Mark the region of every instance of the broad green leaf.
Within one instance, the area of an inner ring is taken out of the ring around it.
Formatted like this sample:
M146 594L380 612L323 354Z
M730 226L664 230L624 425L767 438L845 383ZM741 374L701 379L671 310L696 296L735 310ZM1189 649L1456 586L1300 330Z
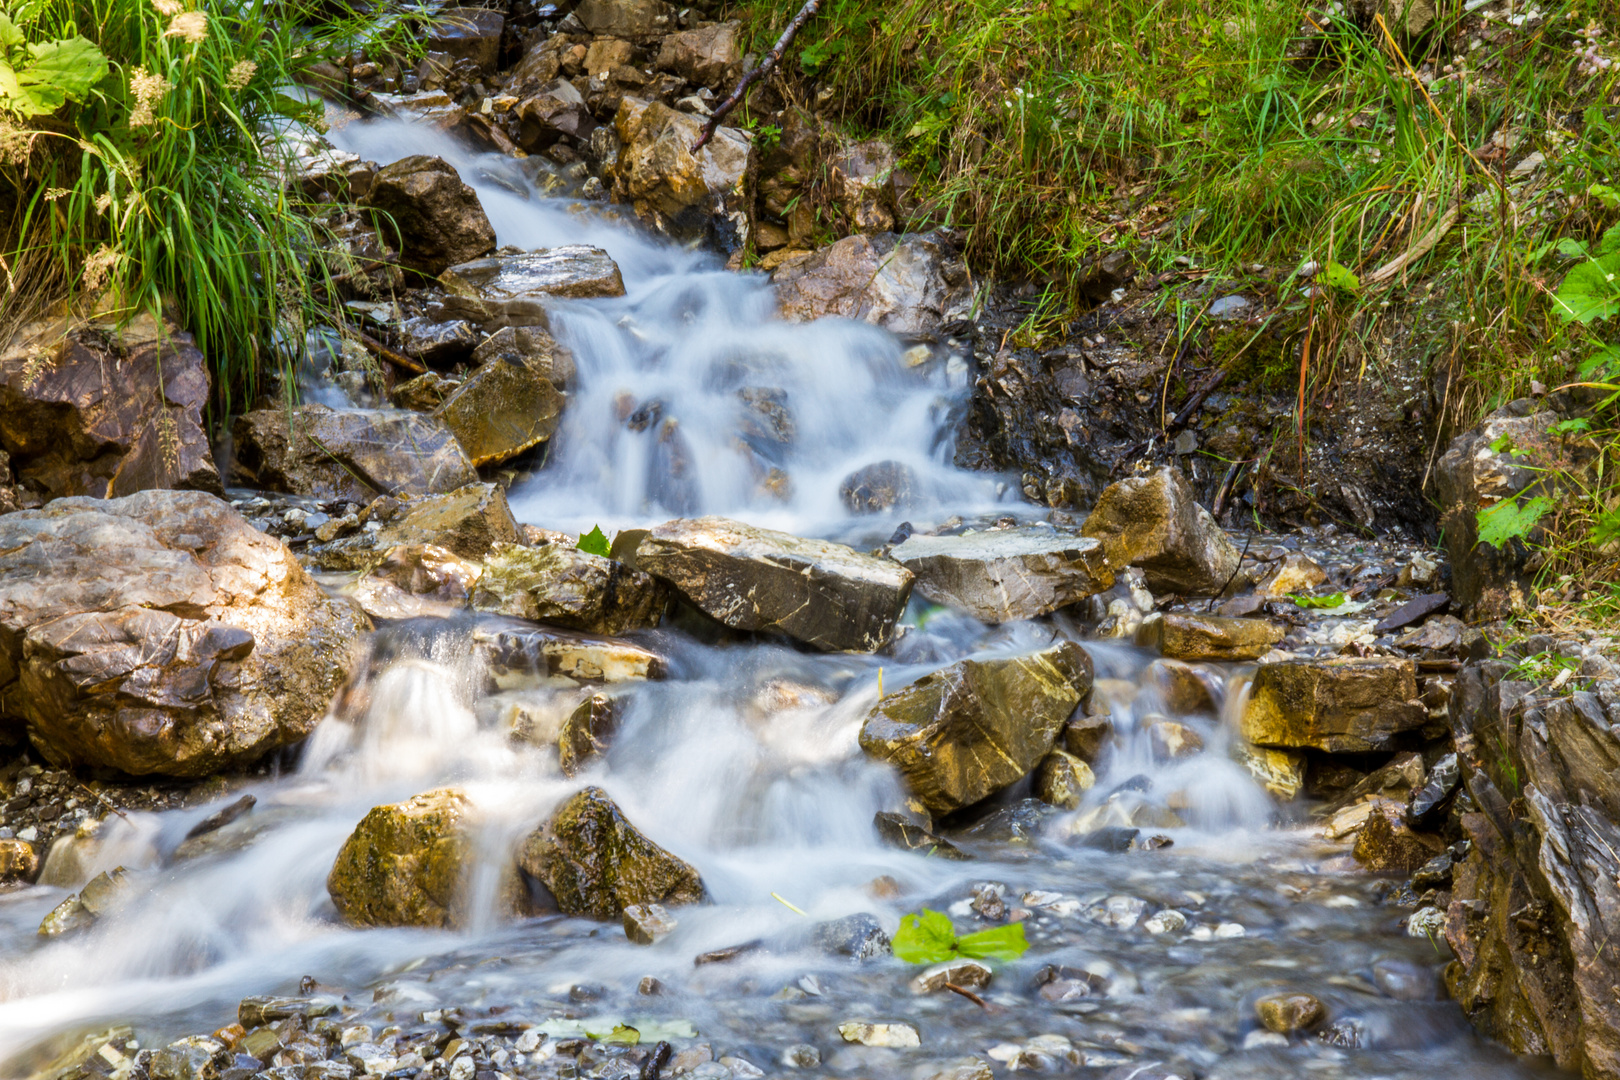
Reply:
M608 557L612 546L598 524L590 532L581 536L576 545L577 549L588 554L604 557Z
M1337 262L1329 260L1323 272L1322 277L1325 284L1334 289L1350 292L1358 291L1361 287L1361 283L1357 275L1348 268Z
M1571 258L1586 258L1588 254L1587 244L1572 238L1564 238L1557 242L1556 249L1559 253Z
M23 35L3 12L0 12L0 49L10 49L22 45L24 41Z
M1597 200L1601 205L1610 210L1620 209L1620 188L1603 184L1593 184L1589 189L1588 194Z
M1556 422L1549 427L1549 432L1556 435L1562 435L1590 431L1592 426L1590 420L1584 417L1577 417Z
M899 928L892 941L891 947L894 955L905 962L916 964L931 964L950 960L955 954L955 931L950 919L943 913L926 909L920 914L909 914L903 917Z
M1589 357L1578 366L1578 373L1584 379L1604 378L1620 369L1620 346L1610 346L1606 347Z
M1525 538L1546 514L1555 507L1554 500L1547 496L1536 496L1521 504L1513 499L1506 499L1489 508L1477 511L1476 518L1480 542L1502 549L1512 540Z
M637 1045L642 1039L641 1032L636 1027L620 1024L611 1029L607 1034L599 1036L602 1042L626 1045Z
M1590 540L1595 545L1603 545L1620 538L1620 506L1607 510L1598 516L1591 529Z
M1308 609L1330 609L1339 608L1345 605L1348 598L1344 592L1339 592L1319 597L1302 595L1291 595L1290 598L1298 607Z
M107 58L94 44L81 36L65 40L29 45L30 63L18 72L19 82L26 86L51 87L75 101L80 99L107 75L109 70Z
M1572 268L1568 273L1555 294L1559 314L1567 321L1586 323L1610 317L1620 311L1620 253L1608 253Z
M695 1027L690 1021L682 1019L668 1020L657 1020L643 1019L629 1022L640 1034L641 1041L652 1043L681 1039L697 1038L698 1033Z
M965 935L957 939L956 946L961 955L971 958L983 960L1012 961L1018 959L1029 948L1022 923L1010 923L1004 925Z

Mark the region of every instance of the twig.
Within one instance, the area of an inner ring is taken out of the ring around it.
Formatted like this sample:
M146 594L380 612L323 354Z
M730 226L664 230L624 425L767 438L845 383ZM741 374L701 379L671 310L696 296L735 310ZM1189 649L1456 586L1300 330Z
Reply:
M784 31L772 48L755 68L744 74L732 92L713 112L690 151L695 154L711 140L723 119L741 103L751 85L764 78L776 67L786 49L803 26L819 9L822 0L807 0Z
M1247 536L1238 562L1232 574L1219 591L1212 596L1206 608L1206 612L1213 609L1216 601L1228 590L1241 572L1243 559L1247 556L1253 537L1252 532Z
M1422 257L1435 246L1455 224L1460 214L1461 204L1455 204L1443 214L1432 229L1400 255L1370 273L1363 279L1365 284L1380 284L1393 278L1409 265Z
M427 373L428 367L390 348L371 336L356 328L350 330L365 348L381 359L406 370L418 375Z
M971 1001L987 1012L994 1014L1000 1012L1000 1008L989 1003L979 995L968 989L953 983L944 983L944 988Z
M84 790L114 813L128 821L128 815L121 809L90 787L83 781L75 777L75 782Z

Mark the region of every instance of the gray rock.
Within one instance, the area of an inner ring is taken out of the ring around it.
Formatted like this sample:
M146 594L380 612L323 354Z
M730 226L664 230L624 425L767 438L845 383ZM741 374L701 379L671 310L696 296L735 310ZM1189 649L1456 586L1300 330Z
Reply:
M803 260L784 264L772 275L783 317L793 321L807 321L832 316L861 320L904 335L931 332L967 306L971 292L964 266L951 248L934 234L880 234L874 236L856 235L838 241Z
M449 294L445 299L445 310L491 333L505 327L547 327L546 304L550 298L590 298L623 296L625 287L618 267L603 249L582 245L569 245L520 254L494 256L450 265L440 277Z
M876 918L870 914L860 913L835 920L818 923L812 931L813 943L818 950L826 955L852 958L858 962L891 953L890 939Z
M615 635L659 624L668 593L654 577L616 561L560 544L534 546L499 544L486 559L472 602L476 610L547 622L592 633Z
M840 497L846 508L856 514L868 514L909 507L914 502L917 484L915 475L910 467L895 461L882 461L859 469L844 478L840 485Z
M981 621L998 624L1047 614L1112 586L1113 578L1099 541L1036 527L988 530L956 536L927 536L916 533L892 549L890 554L916 576L916 590L932 601L965 609Z
M484 256L495 249L496 235L473 189L462 182L455 168L441 158L414 154L379 169L367 197L367 204L387 217L379 217L379 234L400 245L400 262L425 274L437 275L447 267Z

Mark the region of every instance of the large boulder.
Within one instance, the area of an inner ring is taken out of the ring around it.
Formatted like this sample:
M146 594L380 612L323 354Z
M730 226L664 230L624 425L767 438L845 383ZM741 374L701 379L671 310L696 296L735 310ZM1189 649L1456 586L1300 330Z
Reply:
M894 561L867 555L842 545L751 526L720 517L672 520L652 530L633 554L635 566L666 581L704 613L726 625L741 630L778 632L822 650L873 652L887 644L911 594L913 574Z
M1328 660L1290 660L1260 665L1256 672L1241 722L1241 734L1257 746L1318 750L1334 753L1360 753L1392 749L1399 735L1422 727L1428 720L1427 710L1419 699L1413 661L1393 658L1340 658Z
M439 11L429 23L427 47L431 51L445 54L452 60L468 60L481 74L493 73L498 64L501 40L505 19L499 11L474 7L453 7Z
M475 365L482 365L498 359L520 363L542 374L558 391L566 391L574 381L577 368L572 354L556 342L546 330L538 326L507 326L497 330L481 341L472 352L471 359Z
M519 123L517 138L519 145L526 151L534 152L546 149L565 137L576 140L588 140L596 125L585 98L571 82L564 78L553 78L519 103L515 110Z
M455 168L441 158L414 154L379 169L367 198L367 204L379 212L379 230L399 245L401 264L426 274L436 275L453 265L479 258L495 250L496 236L475 191L461 180Z
M597 634L615 635L659 624L667 598L666 589L653 577L617 561L561 544L537 545L501 544L485 559L484 570L472 600L476 610L545 622Z
M1283 639L1287 627L1263 619L1227 617L1193 613L1154 613L1144 619L1135 633L1135 644L1159 651L1163 656L1177 660L1200 661L1251 661L1263 657Z
M1091 688L1093 668L1089 655L1077 644L1065 641L1042 651L1019 657L959 661L881 699L868 714L860 735L860 746L871 756L890 762L899 770L913 796L936 817L967 806L1023 778L1052 752L1066 721Z
M880 234L873 236L858 235L844 238L806 258L783 264L772 276L782 317L797 322L835 316L864 321L903 335L932 332L964 311L972 293L963 262L937 234Z
M691 152L705 124L701 116L677 111L664 104L625 97L614 119L620 148L615 170L617 196L632 205L639 217L667 235L678 240L704 240L728 254L745 246L748 236L748 215L744 187L751 151L750 134L723 125L696 155Z
M699 85L716 86L733 81L740 72L742 53L740 40L741 22L727 21L671 34L663 39L654 66L659 70L671 72Z
M983 622L998 623L1038 617L1113 586L1113 577L1099 541L1036 527L989 530L954 536L928 536L916 533L890 550L891 556L915 575L917 591L930 600L964 609Z
M630 905L655 903L668 904L702 903L707 892L697 869L650 841L625 818L617 805L600 787L586 787L558 808L550 820L525 838L518 853L518 866L547 887L563 914L615 919Z
M547 327L546 302L552 298L581 299L623 296L625 290L619 267L604 250L586 245L569 245L512 255L499 255L451 266L440 277L448 294L444 302L445 310L492 333L504 327Z
M448 428L438 419L403 410L337 410L314 404L287 409L256 410L237 417L232 428L235 453L231 473L233 481L245 486L365 504L382 495L405 496L452 491L478 481L474 465Z
M385 551L401 545L433 545L469 559L479 559L499 545L520 542L519 528L511 512L504 490L494 483L475 483L447 493L423 496L401 504L398 513L376 533L374 543L376 550Z
M551 438L559 425L565 399L548 378L547 373L521 362L502 358L490 361L472 372L432 414L448 427L476 466L502 462Z
M466 922L466 883L476 855L470 829L475 813L464 792L455 788L442 788L414 796L405 802L375 807L362 819L340 850L327 879L327 890L338 911L349 923L364 926L451 927Z
M1199 505L1182 472L1173 466L1164 466L1146 475L1124 479L1105 489L1082 527L1082 534L1102 541L1112 567L1136 566L1143 570L1147 585L1153 592L1212 597L1234 584L1242 556L1207 510Z
M0 719L26 724L29 738L47 760L62 766L105 767L129 773L197 777L248 764L309 734L345 677L351 647L370 624L352 605L329 599L280 542L260 532L218 497L199 492L149 491L119 499L62 498L43 508L0 516Z
M63 324L35 325L0 352L0 450L8 454L15 482L42 500L75 495L118 497L149 489L168 488L223 492L202 420L210 390L206 364L191 336L142 316L114 337L83 329L63 335Z

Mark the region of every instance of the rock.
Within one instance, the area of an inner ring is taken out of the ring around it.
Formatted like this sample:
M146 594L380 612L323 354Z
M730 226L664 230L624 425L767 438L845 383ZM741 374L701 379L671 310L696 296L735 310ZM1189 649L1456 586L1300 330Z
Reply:
M910 507L916 498L917 480L909 466L897 461L882 461L861 468L845 477L840 484L840 498L846 508L853 514L869 514Z
M1287 1034L1311 1029L1321 1024L1326 1018L1326 1009L1320 1000L1310 994L1300 993L1289 993L1265 996L1255 1002L1256 1013L1262 1024L1270 1031L1280 1034Z
M900 334L919 334L934 331L968 303L971 291L965 269L958 256L937 234L879 234L875 236L856 235L842 239L802 260L781 265L772 276L782 316L791 321L805 321L834 316L864 321Z
M38 851L33 845L26 841L14 838L0 839L0 883L7 884L23 882L32 882L39 872L40 862Z
M1199 715L1214 716L1217 712L1217 700L1215 690L1209 677L1193 665L1180 660L1162 659L1150 663L1144 684L1157 688L1164 710L1175 716Z
M1049 754L1064 723L1091 687L1091 658L1075 643L1065 642L1023 657L959 661L881 699L867 716L859 739L864 752L897 766L914 797L932 813L941 814L965 807L1019 780Z
M604 250L586 245L568 245L513 255L499 255L451 265L439 278L447 291L444 309L492 333L506 327L547 327L546 304L549 298L582 299L623 296L625 290L619 267ZM541 363L532 366L550 376Z
M702 239L726 254L741 248L748 238L748 216L743 190L751 153L751 136L735 128L722 126L695 157L691 151L705 123L702 117L676 111L658 101L646 102L626 96L615 117L615 129L621 145L615 170L616 197L631 204L640 218L677 241Z
M1078 809L1084 793L1095 784L1095 777L1089 765L1079 757L1062 750L1054 749L1041 762L1035 771L1033 790L1036 797L1045 803L1069 810Z
M397 384L388 398L395 407L412 411L431 413L460 385L460 380L446 377L436 372L431 371L405 382Z
M1356 860L1370 871L1410 873L1424 865L1444 848L1444 841L1438 837L1415 832L1391 814L1377 810L1369 815L1358 836L1352 852Z
M1278 599L1298 594L1306 594L1328 579L1325 570L1314 560L1302 554L1290 553L1276 566L1260 579L1256 586L1257 593L1266 598Z
M475 628L474 645L483 655L490 675L501 689L527 688L560 677L588 683L662 679L668 674L668 662L663 656L638 643L544 626L506 625Z
M934 993L945 988L947 984L973 989L981 989L989 985L993 976L992 968L982 962L966 958L958 958L928 967L910 981L909 986L914 994Z
M77 494L112 499L148 489L189 489L224 494L203 424L210 388L206 362L190 335L143 316L113 338L85 328L63 335L61 324L38 325L0 350L0 451L9 456L11 478L0 475L0 482L14 482L49 499Z
M880 837L887 843L899 849L947 859L965 861L972 857L948 841L934 834L929 827L902 814L880 811L875 815L874 825Z
M1449 889L1452 883L1455 860L1449 851L1443 851L1413 871L1410 883L1413 891L1420 894L1431 889Z
M472 602L476 610L513 616L611 636L659 624L668 594L652 576L613 560L559 544L532 547L509 543L496 545L487 559Z
M77 893L66 898L43 919L38 930L39 936L54 937L83 929L93 924L101 917L121 906L128 897L130 886L127 873L122 866L99 874L93 878Z
M431 545L467 559L480 559L500 545L519 543L520 534L503 489L494 483L474 483L443 494L421 496L403 503L397 516L376 533L375 548L386 551L398 546Z
M574 14L587 30L596 35L640 42L649 41L666 33L673 26L672 9L660 0L583 0L575 10Z
M1135 644L1147 648L1156 649L1164 656L1180 660L1229 661L1239 662L1260 659L1285 637L1286 627L1267 620L1184 613L1155 613L1145 617L1135 633Z
M544 373L520 363L498 358L474 370L433 413L452 432L476 467L505 461L551 438L559 425L564 399Z
M870 234L888 233L896 226L894 176L897 163L893 149L881 138L846 143L830 161L831 192L835 204L855 232Z
M597 125L585 99L568 79L554 78L517 106L515 113L519 120L517 142L526 152L536 152L548 148L564 138L587 142Z
M981 531L957 536L929 536L913 534L889 553L916 576L916 590L932 601L965 609L976 618L989 623L1011 622L1047 614L1114 585L1100 542L1036 527Z
M478 343L478 335L472 326L464 320L436 321L422 316L400 322L393 330L400 343L401 351L425 364L442 367L451 367L466 360Z
M1085 716L1075 715L1066 723L1060 738L1063 748L1071 755L1088 764L1096 764L1105 746L1111 741L1113 734L1113 724L1110 715Z
M821 1058L819 1049L811 1044L796 1044L784 1050L780 1060L783 1065L790 1068L814 1068L820 1065Z
M24 722L34 746L53 765L113 768L136 775L202 776L246 765L311 733L346 676L350 649L369 624L352 605L329 599L280 542L256 530L224 501L202 492L149 491L114 500L62 499L36 510L0 515L0 719Z
M620 707L613 697L599 693L592 695L575 708L563 724L558 737L559 764L565 776L572 777L587 764L589 759L605 753L618 727Z
M1170 720L1159 720L1148 725L1150 744L1155 759L1161 761L1175 760L1201 753L1204 748L1203 738L1198 732L1185 725Z
M478 481L473 464L449 430L437 419L406 411L357 409L337 411L322 405L302 405L289 410L272 409L249 412L237 417L231 428L236 455L231 467L232 482L262 489L365 504L382 495L402 496L449 492Z
M377 220L380 234L398 242L401 264L429 275L437 275L451 266L479 258L495 250L496 235L472 187L462 182L455 168L441 158L414 154L379 169L365 202L386 216Z
M635 566L668 582L701 611L728 626L741 630L778 632L820 649L871 652L887 644L911 594L912 574L897 563L822 540L806 539L717 517L672 520L652 530L635 551Z
M863 912L838 919L818 923L812 930L812 940L815 948L824 955L851 958L857 961L863 961L882 955L889 955L891 951L890 939L874 916Z
M388 550L381 563L352 586L349 593L365 612L374 619L400 620L423 617L447 617L468 606L472 592L482 572L482 566L463 559L444 549L430 544L399 545Z
M671 34L663 39L654 66L659 70L671 72L699 85L715 87L733 82L740 73L742 54L739 39L741 22L727 21Z
M587 787L559 807L550 820L530 834L519 849L518 864L524 871L547 887L563 913L605 919L617 917L630 905L699 903L706 898L705 887L695 868L654 844L625 819L617 806L600 787Z
M1239 740L1232 748L1232 755L1268 792L1279 799L1286 801L1296 798L1305 786L1306 760L1302 752L1265 747L1258 747Z
M475 859L474 843L469 834L474 814L466 795L458 788L441 788L414 796L405 802L375 807L364 817L341 848L327 880L327 889L340 915L353 925L367 926L451 927L463 924L468 914L464 886Z
M467 7L453 7L439 11L428 24L427 47L430 51L444 53L453 61L466 59L481 74L492 74L498 66L501 39L505 20L500 12L483 8Z
M1435 763L1421 787L1412 790L1404 816L1405 824L1417 829L1433 829L1440 826L1451 799L1461 787L1461 771L1458 756L1451 752Z
M476 365L483 365L499 359L519 363L541 374L559 391L567 390L575 380L576 365L571 353L556 343L549 333L539 326L504 326L486 338L472 351L471 360Z
M651 945L674 931L679 924L661 904L633 904L623 908L622 920L626 938L636 944Z
M907 1023L875 1023L863 1021L852 1021L839 1024L838 1031L844 1041L874 1047L905 1049L920 1047L921 1042L917 1028Z
M1449 606L1450 598L1448 594L1441 592L1419 596L1402 605L1389 615L1375 624L1373 628L1374 633L1386 633L1418 623L1436 613L1444 610Z
M1186 596L1213 596L1236 584L1241 555L1221 528L1195 498L1181 471L1168 465L1146 475L1124 479L1106 488L1082 526L1082 535L1102 540L1111 567L1136 566L1144 570L1147 586L1156 593L1171 592Z
M1391 748L1397 735L1422 727L1429 717L1418 698L1413 662L1391 658L1344 658L1328 660L1293 660L1259 666L1240 725L1243 736L1257 745L1299 749L1306 748L1336 753L1360 753Z
M1327 808L1331 811L1358 803L1370 796L1376 796L1382 799L1404 802L1410 792L1423 784L1425 772L1421 753L1403 751L1371 773L1359 778L1351 787L1333 800Z

